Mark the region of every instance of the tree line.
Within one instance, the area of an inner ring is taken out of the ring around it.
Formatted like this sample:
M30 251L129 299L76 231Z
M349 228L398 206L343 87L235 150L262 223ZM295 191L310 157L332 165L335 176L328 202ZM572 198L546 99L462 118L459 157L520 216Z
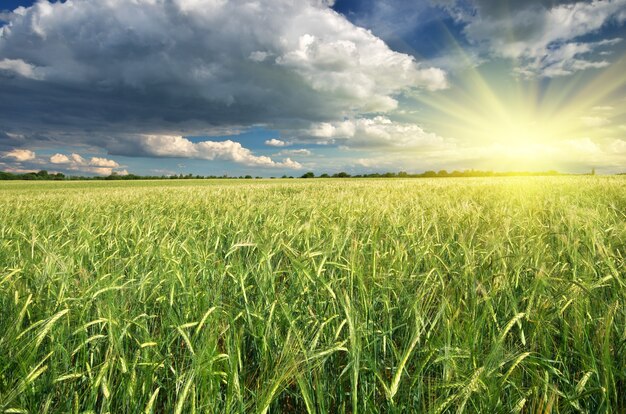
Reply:
M318 175L309 171L298 177L284 175L279 178L301 178L305 179L320 178L427 178L450 177L496 177L519 176L554 176L563 174L553 170L541 172L501 172L474 170L455 171L440 170L438 171L426 171L422 173L392 172L360 174L352 175L346 172L340 172L332 174L325 173ZM259 176L253 177L252 175L230 176L226 174L220 176L212 175L205 176L201 175L186 174L153 176L145 176L133 174L121 175L114 173L108 176L82 176L66 175L62 173L50 173L45 170L36 172L18 173L0 172L0 180L156 180L173 179L177 180L188 179L259 179L264 178ZM278 177L269 177L273 179Z
M501 172L474 170L467 170L461 171L455 170L451 172L444 170L434 171L430 170L422 173L392 172L378 173L360 174L352 175L345 172L341 172L330 175L328 174L322 174L318 177L312 172L305 173L299 178L425 178L448 177L492 177L515 176L554 176L563 174L553 170L541 172Z

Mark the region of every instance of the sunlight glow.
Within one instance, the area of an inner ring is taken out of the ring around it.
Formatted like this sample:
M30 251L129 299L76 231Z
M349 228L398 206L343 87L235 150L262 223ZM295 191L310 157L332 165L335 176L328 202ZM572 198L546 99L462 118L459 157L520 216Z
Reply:
M626 114L626 101L622 97L626 83L626 72L617 70L626 64L626 60L623 56L618 63L603 70L591 71L583 76L549 79L537 78L531 79L506 77L501 74L514 72L513 66L503 70L504 61L482 65L471 65L468 58L468 67L455 83L451 90L425 96L419 95L413 96L428 109L416 116L415 122L425 124L442 135L455 141L465 154L473 154L474 160L480 160L482 168L530 169L558 169L563 166L584 161L592 162L594 156L610 159L612 151L623 147L623 119ZM460 46L457 53L464 54Z

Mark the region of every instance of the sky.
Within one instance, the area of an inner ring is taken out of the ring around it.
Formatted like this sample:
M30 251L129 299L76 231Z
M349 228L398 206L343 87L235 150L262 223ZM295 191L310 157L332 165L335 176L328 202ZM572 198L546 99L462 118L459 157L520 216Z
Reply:
M74 175L140 174L145 175L199 174L210 175L298 176L308 171L319 173L448 170L543 171L616 173L626 171L626 0L105 0L67 0L63 2L0 0L0 171L22 172L44 170Z

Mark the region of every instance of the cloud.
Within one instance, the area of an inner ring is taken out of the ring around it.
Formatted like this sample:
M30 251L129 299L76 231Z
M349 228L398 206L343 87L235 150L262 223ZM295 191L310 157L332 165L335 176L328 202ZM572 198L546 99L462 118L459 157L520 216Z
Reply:
M41 78L35 66L31 64L27 63L21 59L2 59L0 62L0 71L5 71L14 73L27 78L36 80Z
M283 147L291 144L289 142L273 138L265 141L265 145L275 147Z
M35 160L36 156L35 152L25 149L14 149L3 154L3 158L9 158L15 160L13 161L21 162Z
M590 127L599 127L604 126L610 124L610 120L606 118L597 116L585 116L580 118L582 119L581 120L585 126Z
M446 1L444 5L457 20L465 24L464 34L474 45L486 47L492 55L514 60L518 66L518 72L527 77L535 76L554 77L567 75L583 70L608 66L611 63L603 59L594 59L593 54L600 54L602 48L614 46L622 40L618 38L595 41L585 41L579 40L584 36L596 33L607 24L614 21L621 25L626 18L623 11L626 6L626 0L604 0L555 2L533 0L521 2L510 2L509 7L502 7L501 2L492 0L476 0L469 2L460 0L455 2Z
M626 154L626 140L616 139L611 143L611 151L616 154Z
M332 122L370 112L384 113L398 107L398 95L416 88L434 90L447 87L446 75L442 70L422 65L409 55L395 52L370 32L356 26L328 7L333 1L251 0L216 1L202 0L110 0L106 1L74 0L70 2L39 1L8 16L9 23L0 29L0 122L7 130L46 136L43 140L51 145L86 144L107 149L110 141L124 141L129 136L206 135L206 131L218 128L244 128L260 124L279 129L297 128L313 122ZM136 148L141 149L145 138L139 138Z
M373 118L361 118L333 123L321 123L313 124L304 134L323 142L332 142L353 147L374 147L391 149L396 148L432 148L446 146L444 139L436 134L427 132L417 124L395 122L384 116L377 116Z
M101 175L110 175L114 172L121 175L129 174L126 170L118 170L114 171L114 169L120 167L119 163L110 159L98 157L93 157L88 160L76 153L72 153L68 155L57 153L48 158L50 163L56 166L62 166L65 170L76 171Z
M77 153L64 154L60 153L56 153L48 157L38 157L34 151L26 149L15 149L1 153L0 158L10 161L0 163L1 170L12 172L35 171L44 169L74 173L75 172L85 174L109 175L113 173L122 173L126 170L120 169L120 164L111 159L100 157L92 157L87 159Z
M71 162L68 156L61 154L58 153L53 155L50 158L50 162L53 164L68 164Z
M105 167L114 168L119 167L119 165L116 161L104 158L94 157L92 157L90 161L90 165L98 167Z
M213 160L217 159L228 161L247 166L256 167L300 169L302 167L299 163L287 158L280 162L275 161L266 156L256 156L249 149L245 148L239 143L231 140L221 141L204 141L195 143L181 136L159 135L143 135L120 143L111 150L120 155L137 154L144 156L159 157L190 158L194 159Z
M278 156L308 156L313 155L311 151L307 149L294 149L290 150L283 150L276 154Z
M601 151L600 147L592 140L589 138L581 138L577 139L573 139L565 141L566 146L569 146L569 150L577 154L583 154L587 156L593 156Z
M592 108L593 111L602 112L610 112L614 110L615 109L614 107L609 105L604 105L606 106L596 106Z
M14 13L8 10L4 10L0 9L0 31L5 22L9 22Z

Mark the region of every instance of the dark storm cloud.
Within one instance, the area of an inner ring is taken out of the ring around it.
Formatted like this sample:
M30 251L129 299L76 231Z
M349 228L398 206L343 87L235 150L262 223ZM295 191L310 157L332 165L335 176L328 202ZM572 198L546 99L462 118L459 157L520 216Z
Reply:
M268 124L283 128L323 121L339 120L348 115L393 110L397 104L394 96L402 91L419 86L434 90L445 86L445 75L439 69L421 68L412 57L391 51L382 41L363 29L358 28L330 9L328 1L295 2L286 0L244 1L151 0L99 2L76 0L72 2L51 4L44 1L8 16L9 24L0 29L0 131L30 135L29 143L52 142L91 145L130 155L134 146L130 137L149 134L205 133L215 128L238 128L258 124ZM0 136L0 145L7 146L17 142Z

